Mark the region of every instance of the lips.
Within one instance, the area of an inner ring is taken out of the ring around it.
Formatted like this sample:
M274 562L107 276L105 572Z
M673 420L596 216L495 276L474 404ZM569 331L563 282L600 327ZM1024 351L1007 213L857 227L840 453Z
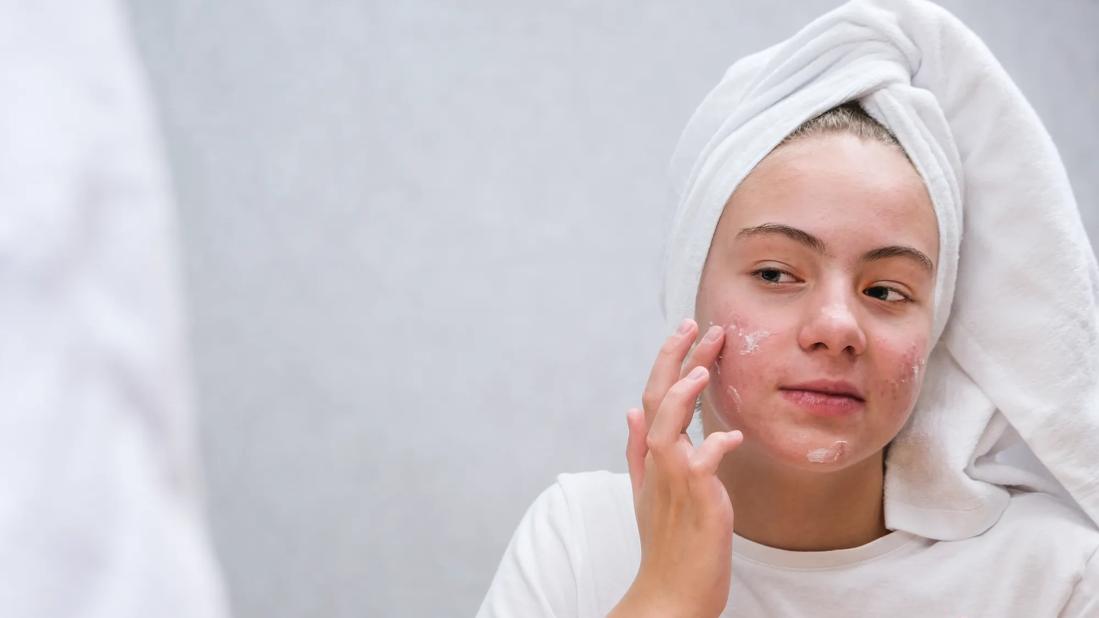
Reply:
M823 380L814 380L795 384L791 384L780 387L780 390L794 391L805 391L834 396L843 396L860 401L864 401L861 391L851 384L845 381Z
M781 394L783 398L806 412L815 416L837 418L847 418L865 409L865 403L857 389L846 383L829 381L825 382L816 381L793 385L781 388Z

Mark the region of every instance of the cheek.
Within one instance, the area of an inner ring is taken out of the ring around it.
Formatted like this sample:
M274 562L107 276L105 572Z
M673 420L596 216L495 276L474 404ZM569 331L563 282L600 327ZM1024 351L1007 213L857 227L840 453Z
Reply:
M765 396L773 383L779 361L775 356L774 351L781 337L781 331L774 325L763 325L749 321L738 315L730 313L724 322L715 322L725 329L725 343L714 367L714 375L706 394L719 420L729 427L742 425L739 413L741 409L755 409L750 403Z
M903 342L878 342L877 348L879 353L875 363L875 382L877 386L873 394L876 404L885 411L905 416L910 412L918 396L924 373L926 353L926 340L913 341L908 340Z

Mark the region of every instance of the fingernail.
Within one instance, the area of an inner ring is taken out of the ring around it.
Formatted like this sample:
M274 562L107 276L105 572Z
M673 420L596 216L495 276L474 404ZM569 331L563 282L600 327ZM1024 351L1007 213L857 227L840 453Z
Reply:
M690 329L691 325L691 319L684 319L678 328L677 333L679 334L683 334L687 333Z
M706 375L707 371L704 367L698 366L691 371L687 376L692 380L700 380Z
M723 329L719 326L715 325L711 326L705 335L703 342L714 342L720 335Z

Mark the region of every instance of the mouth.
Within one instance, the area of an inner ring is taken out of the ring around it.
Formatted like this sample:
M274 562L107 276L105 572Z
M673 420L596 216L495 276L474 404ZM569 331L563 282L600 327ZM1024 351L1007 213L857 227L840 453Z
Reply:
M821 380L816 380L797 384L781 386L779 390L790 391L801 391L837 397L844 397L860 401L865 401L860 391L853 384L843 381Z
M863 409L865 402L859 390L847 382L822 380L784 386L780 388L783 397L811 414L831 417L847 415Z

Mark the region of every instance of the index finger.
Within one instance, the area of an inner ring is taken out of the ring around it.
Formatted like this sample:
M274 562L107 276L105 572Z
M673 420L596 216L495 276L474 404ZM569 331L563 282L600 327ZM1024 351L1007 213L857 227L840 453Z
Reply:
M679 380L683 361L697 334L697 325L693 319L687 318L680 325L676 332L667 338L658 353L650 373L642 398L646 421L646 427L652 427L654 417L665 395L674 383Z
M679 377L681 379L687 375L695 368L699 366L710 368L717 360L724 346L724 330L722 326L711 323L710 328L702 339L691 351L686 361L683 363Z

